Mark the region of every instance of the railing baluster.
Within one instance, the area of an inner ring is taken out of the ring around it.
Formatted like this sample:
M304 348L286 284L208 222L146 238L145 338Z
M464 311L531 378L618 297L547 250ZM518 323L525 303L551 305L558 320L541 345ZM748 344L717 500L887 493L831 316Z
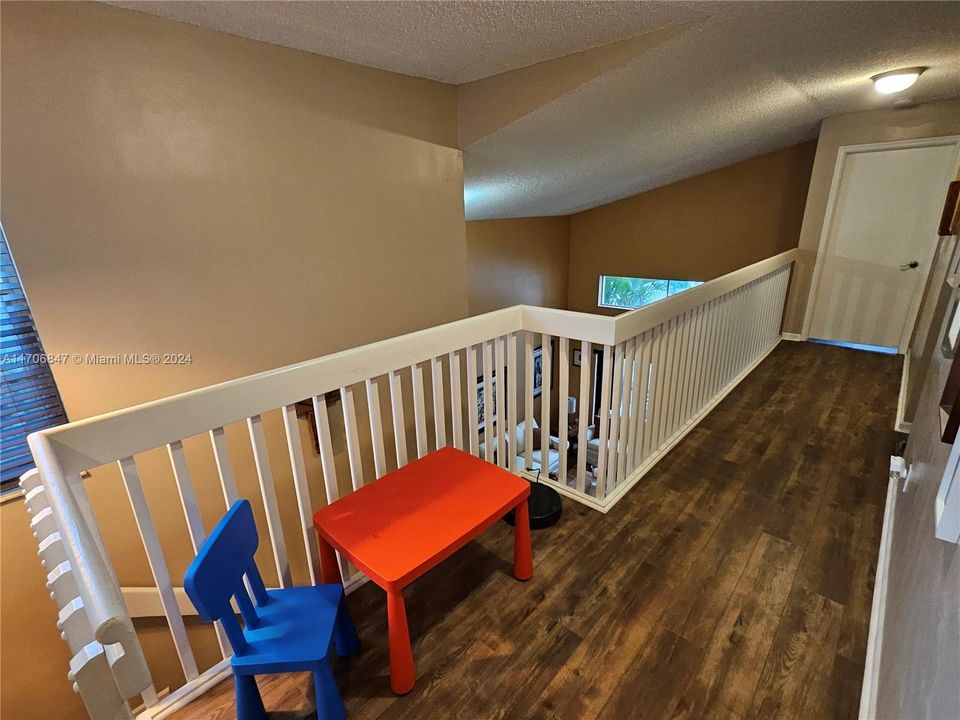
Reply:
M431 374L435 440L437 449L446 446L446 430L445 407L443 385L443 367L439 357L431 357Z
M651 360L652 366L650 395L647 409L644 439L645 455L651 453L657 445L658 419L662 395L663 357L664 351L666 323L662 323L654 329L654 333Z
M184 622L177 603L167 564L144 492L134 458L128 457L117 461L120 471L134 514L135 519L146 553L148 561L159 595L160 600L185 677L188 682L196 678L199 674Z
M560 441L558 479L562 484L567 485L568 452L569 444L569 420L568 409L570 361L569 354L570 341L567 337L561 336L558 341L559 347L558 351L559 355L558 359L559 365L558 373L559 377L558 402L558 436Z
M411 365L416 441L418 458L422 457L429 452L427 439L425 409L425 397L422 365L418 362Z
M390 394L397 467L403 467L407 462L407 448L401 377L398 371L390 371L389 376Z
M340 496L330 424L325 395L312 397L315 424L317 432L321 463L324 479L324 486L328 505L336 501ZM342 579L347 580L351 575L349 564L344 558L337 553Z
M732 377L736 377L741 372L745 365L747 360L749 341L750 328L752 323L752 304L751 299L752 289L752 285L747 285L742 291L741 304L738 319L739 330L737 339L736 360L736 366Z
M610 403L612 364L612 350L610 345L604 344L603 349L601 376L601 396L598 416L599 432L598 465L596 469L596 488L595 495L598 500L602 500L606 493L606 476L609 447Z
M588 416L590 409L590 394L592 355L592 344L588 341L581 341L581 361L579 383L579 395L578 442L576 470L576 488L578 492L585 493L585 488Z
M689 386L685 404L685 420L688 421L700 411L696 401L702 379L702 371L705 346L706 312L705 306L699 306L696 311L696 324L694 338L694 343Z
M767 351L776 334L772 332L773 318L775 314L781 288L779 274L775 274L773 277L765 281L764 293L761 299L764 309L762 322L760 346L762 351Z
M167 455L170 459L170 466L173 470L173 478L177 485L177 491L180 496L180 503L183 507L183 516L187 522L187 529L194 554L198 553L207 536L207 532L203 525L203 518L200 514L200 506L197 502L197 496L194 490L186 455L183 451L183 444L179 439L167 444ZM229 641L221 625L216 623L217 642L220 646L220 652L223 657L229 657L232 652Z
M716 355L715 334L719 304L719 300L714 300L705 307L706 320L706 327L704 337L701 378L698 384L696 399L696 405L698 409L702 408L712 396L712 383L711 379L713 365Z
M329 419L325 396L316 396L312 399L314 411L314 418L317 432L321 463L323 473L327 504L329 505L339 499L339 489Z
M549 472L551 409L551 394L552 360L551 352L552 344L552 336L546 333L542 334L541 356L542 381L541 392L541 406L540 457L541 473L544 478L548 478Z
M694 378L693 374L698 344L697 334L699 322L699 308L694 308L688 312L687 330L685 336L685 346L682 379L680 394L678 401L678 415L677 426L680 427L685 424L688 418L689 400Z
M516 459L522 450L516 446L516 429L518 421L517 394L518 390L517 383L517 333L510 333L507 338L507 425L505 431L508 459L508 466L511 471L515 469Z
M715 396L724 385L724 370L727 359L726 347L729 340L729 316L732 299L732 295L728 294L721 299L719 311L717 334L717 359L714 370L713 385L711 396Z
M340 388L342 411L352 486L355 491L364 485L362 462L356 418L355 396L353 386L345 386Z
M638 383L638 366L636 354L637 345L639 338L635 337L626 342L625 347L623 406L626 413L621 432L623 439L621 446L621 452L618 458L617 486L632 472L635 435Z
M311 501L300 433L300 427L296 405L288 405L283 408L284 427L300 519L301 533L304 544L311 584L316 585L320 576L319 556L315 531L312 522L313 505Z
M453 444L458 449L464 450L463 425L462 387L461 378L461 364L459 352L455 351L448 354L450 373L451 403Z
M512 470L512 459L506 446L506 435L509 431L507 426L505 405L506 379L504 371L505 365L505 338L499 335L495 341L495 350L494 354L495 364L495 388L496 410L496 447L498 464L505 469Z
M534 352L532 332L524 332L524 357L525 379L524 404L524 420L525 424L524 443L524 467L532 467L533 436L532 431L534 398L533 393Z
M605 492L610 492L616 486L616 477L619 470L621 439L620 432L622 410L622 404L621 400L623 380L623 343L618 343L613 349L613 360L612 371L610 433L607 452L608 457L607 466L607 472L605 478Z
M753 361L758 355L763 343L763 337L764 319L766 308L763 301L766 296L765 279L759 279L754 287L752 292L753 318L751 329L750 356L749 361Z
M210 438L216 465L226 506L228 510L239 497L230 459L224 428L219 426L209 431Z
M656 329L651 329L642 336L642 344L637 354L640 360L639 377L639 402L637 410L637 422L633 465L634 469L642 463L649 451L648 412L650 401L648 397L651 391L650 385L651 371L651 359Z
M773 335L778 337L781 333L782 325L785 306L790 285L791 272L789 267L781 269L781 288L778 292L777 301L777 310L773 324Z
M371 435L371 441L374 459L375 477L378 479L387 473L380 403L378 378L368 378L365 382L365 386Z
M655 447L659 447L669 435L669 414L672 402L673 385L672 378L674 363L674 348L676 343L677 325L677 318L673 318L664 324L664 335L661 349L662 381L660 385L659 404L657 415L657 434Z
M745 364L747 353L747 338L749 333L750 321L750 287L749 285L741 289L741 301L738 313L738 330L736 350L736 364L731 379L732 380L741 372Z
M686 313L678 318L676 337L676 344L674 350L674 362L673 375L671 381L671 400L668 426L669 430L668 437L672 436L675 430L679 426L680 402L684 388L684 368L686 360L690 314Z
M478 397L477 380L477 355L479 351L477 346L470 346L466 349L468 426L469 440L469 452L475 456L480 457L479 445Z
M489 462L493 462L496 448L496 436L499 429L495 427L495 414L492 407L496 401L495 393L493 389L492 380L493 353L492 341L484 341L482 345L483 385L483 411L484 459Z
M749 285L743 288L742 295L740 302L740 311L737 318L739 321L739 331L737 335L737 364L734 370L731 380L740 374L746 364L747 358L747 339L750 334L750 321L751 309L750 296L751 286Z
M194 553L198 552L206 536L201 514L191 479L181 440L166 445L170 461Z
M267 521L268 531L272 546L279 582L282 588L292 587L292 583L279 510L270 462L268 457L266 440L261 417L259 415L248 418L247 423Z

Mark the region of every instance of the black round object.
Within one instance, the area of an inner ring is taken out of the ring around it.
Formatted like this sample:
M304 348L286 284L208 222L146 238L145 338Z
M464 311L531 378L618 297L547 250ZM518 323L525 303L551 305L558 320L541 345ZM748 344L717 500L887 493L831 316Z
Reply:
M558 522L562 513L562 502L561 495L554 489L540 482L530 482L531 490L528 502L531 529L541 529L552 526ZM504 516L504 520L511 526L515 523L514 511L512 510Z

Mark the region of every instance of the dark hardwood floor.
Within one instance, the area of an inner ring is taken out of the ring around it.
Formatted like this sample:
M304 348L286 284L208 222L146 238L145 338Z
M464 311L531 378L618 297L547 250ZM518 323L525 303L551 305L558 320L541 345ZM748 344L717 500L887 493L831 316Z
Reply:
M364 647L358 656L337 663L338 681L350 718L614 718L856 718L858 708L874 579L900 375L901 359L822 345L783 343L606 516L566 500L560 524L534 534L535 577L525 584L511 578L512 530L502 523L409 588L406 597L419 681L409 696L395 697L389 690L384 593L369 583L350 596L349 605ZM307 675L264 677L260 682L267 708L293 710L309 705ZM178 718L233 718L232 681L225 681L174 716Z

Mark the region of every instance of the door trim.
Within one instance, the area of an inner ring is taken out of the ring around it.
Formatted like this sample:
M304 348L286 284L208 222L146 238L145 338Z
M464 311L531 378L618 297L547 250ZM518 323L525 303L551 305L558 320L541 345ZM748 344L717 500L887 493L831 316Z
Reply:
M838 149L822 226L817 248L814 268L807 298L802 330L802 338L808 339L818 293L822 277L829 237L833 226L842 171L848 155L863 153L926 147L955 146L954 167L960 166L960 135L943 136L862 144L842 145ZM930 270L930 266L923 268L920 280L917 284L907 321L898 346L898 353L904 353L909 345L920 303Z

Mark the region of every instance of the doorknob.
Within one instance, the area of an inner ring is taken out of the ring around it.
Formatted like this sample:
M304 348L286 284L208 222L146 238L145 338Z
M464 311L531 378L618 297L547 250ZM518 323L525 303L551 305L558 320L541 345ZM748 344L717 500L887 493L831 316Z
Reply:
M899 269L902 271L905 271L915 269L919 266L919 262L915 260L903 265L901 265Z

